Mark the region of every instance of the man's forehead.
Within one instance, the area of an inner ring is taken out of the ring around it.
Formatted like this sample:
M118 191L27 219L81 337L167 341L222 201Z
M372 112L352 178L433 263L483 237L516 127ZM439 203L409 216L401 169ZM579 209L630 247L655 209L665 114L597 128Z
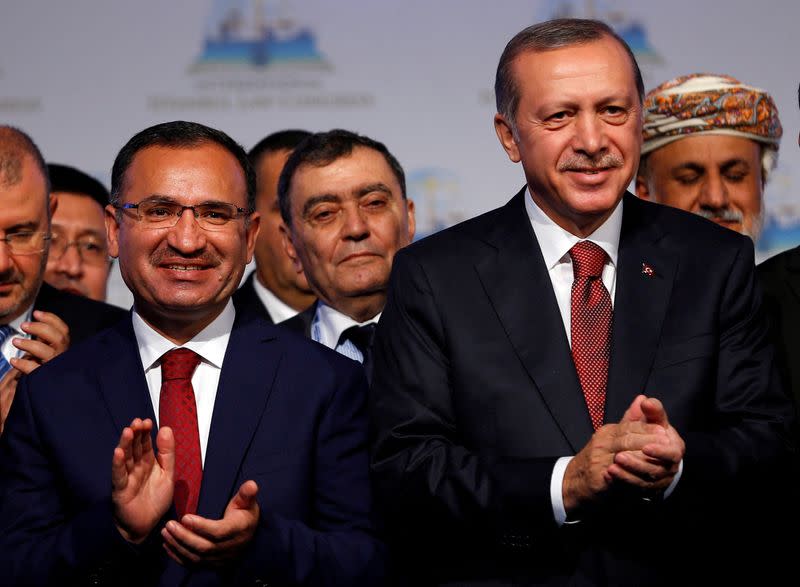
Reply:
M247 188L244 172L235 156L224 148L214 143L202 143L194 146L172 147L156 145L145 147L136 153L124 175L122 194L137 190L139 196L153 195L157 192L163 195L182 196L195 201L198 197L212 200L237 202L241 199L240 206L247 198ZM167 194L169 190L180 193Z
M762 147L758 142L747 138L709 132L691 135L674 141L655 150L651 153L659 158L677 163L693 161L727 161L733 159L740 159L744 160L757 159L760 155Z

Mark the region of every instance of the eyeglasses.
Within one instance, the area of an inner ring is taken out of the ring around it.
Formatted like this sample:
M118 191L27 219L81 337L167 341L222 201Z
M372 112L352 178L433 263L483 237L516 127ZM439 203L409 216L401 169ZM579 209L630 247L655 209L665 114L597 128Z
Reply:
M74 246L82 262L88 265L103 266L107 264L109 260L106 245L92 237L86 237L73 241L69 241L64 237L54 233L51 237L51 241L49 254L51 259L59 260L64 256L69 248Z
M233 220L247 215L249 211L231 204L222 202L185 206L176 202L156 200L148 200L135 204L129 203L113 206L119 210L134 212L138 221L143 222L143 228L152 229L169 228L175 226L185 210L191 210L200 227L208 231L224 230L226 225Z
M22 255L41 253L47 248L47 241L52 238L47 232L39 231L22 232L6 234L5 237L0 238L0 241L6 243L11 254Z

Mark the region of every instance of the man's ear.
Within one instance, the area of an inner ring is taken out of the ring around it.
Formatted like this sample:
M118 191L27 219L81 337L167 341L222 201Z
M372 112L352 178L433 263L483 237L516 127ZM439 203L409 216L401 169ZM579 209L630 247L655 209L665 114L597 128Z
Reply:
M517 163L521 160L517 143L515 139L512 125L507 121L503 115L496 113L494 119L495 130L499 140L507 155L512 162Z
M646 178L642 174L637 174L635 182L635 191L637 196L642 199L647 200L652 200L651 196Z
M281 234L285 251L287 255L290 259L296 272L300 274L303 270L303 267L292 240L290 229L282 222L279 227Z
M259 212L255 211L250 214L246 230L246 239L247 263L251 262L253 257L255 246L260 227L261 218Z
M413 241L416 231L415 206L414 201L410 199L406 201L407 213L408 237L408 243L411 243Z
M49 217L51 221L57 209L58 205L58 197L55 193L50 193L48 199Z
M109 204L104 209L105 214L104 218L105 222L108 245L108 250L110 257L117 258L119 254L119 244L118 240L119 232L119 222L117 216L117 210L113 205Z

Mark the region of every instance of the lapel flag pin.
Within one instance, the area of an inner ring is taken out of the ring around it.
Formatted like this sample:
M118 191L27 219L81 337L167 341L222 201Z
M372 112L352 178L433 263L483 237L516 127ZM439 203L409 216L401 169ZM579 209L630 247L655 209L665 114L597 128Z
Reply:
M642 262L642 266L641 270L642 274L643 275L647 277L652 277L656 274L655 273L654 269L648 264L644 262Z

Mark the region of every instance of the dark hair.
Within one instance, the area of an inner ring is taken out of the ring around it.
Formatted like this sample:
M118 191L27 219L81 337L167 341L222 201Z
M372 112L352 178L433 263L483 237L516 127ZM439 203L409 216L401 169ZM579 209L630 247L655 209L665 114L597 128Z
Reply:
M406 199L406 190L405 175L402 167L398 161L388 150L384 144L365 136L341 129L335 129L327 132L312 134L298 145L285 164L279 178L278 187L278 198L282 217L287 226L291 226L291 208L289 198L289 193L294 175L299 168L304 165L311 165L317 167L326 166L339 159L350 155L355 147L361 147L371 149L381 154L394 174L401 188L402 197Z
M24 154L32 157L34 162L44 178L46 186L46 197L50 192L50 182L47 167L40 150L28 134L17 128L5 125L0 125L0 185L16 185L22 178L22 165Z
M513 60L523 52L541 52L590 43L608 37L615 39L624 49L630 58L640 102L644 97L644 85L641 73L634 55L627 43L606 24L600 21L585 19L555 19L530 26L515 35L505 47L498 64L495 83L495 92L497 112L501 114L511 126L515 129L515 116L519 101L519 91L512 70Z
M76 168L69 166L60 164L48 163L47 168L50 179L52 192L67 192L79 194L89 197L95 201L103 208L108 204L110 199L109 192L104 185L94 178Z
M233 155L239 163L245 176L247 193L247 208L249 213L255 209L255 173L243 148L224 132L198 123L182 121L173 121L152 126L136 134L125 144L116 157L112 168L111 183L111 204L117 204L123 187L126 172L138 151L153 146L172 148L182 148L195 147L209 143L217 144Z
M293 151L301 142L312 134L308 131L296 129L289 129L276 132L269 135L259 141L248 153L248 157L252 165L256 167L261 157L269 153L284 151Z

